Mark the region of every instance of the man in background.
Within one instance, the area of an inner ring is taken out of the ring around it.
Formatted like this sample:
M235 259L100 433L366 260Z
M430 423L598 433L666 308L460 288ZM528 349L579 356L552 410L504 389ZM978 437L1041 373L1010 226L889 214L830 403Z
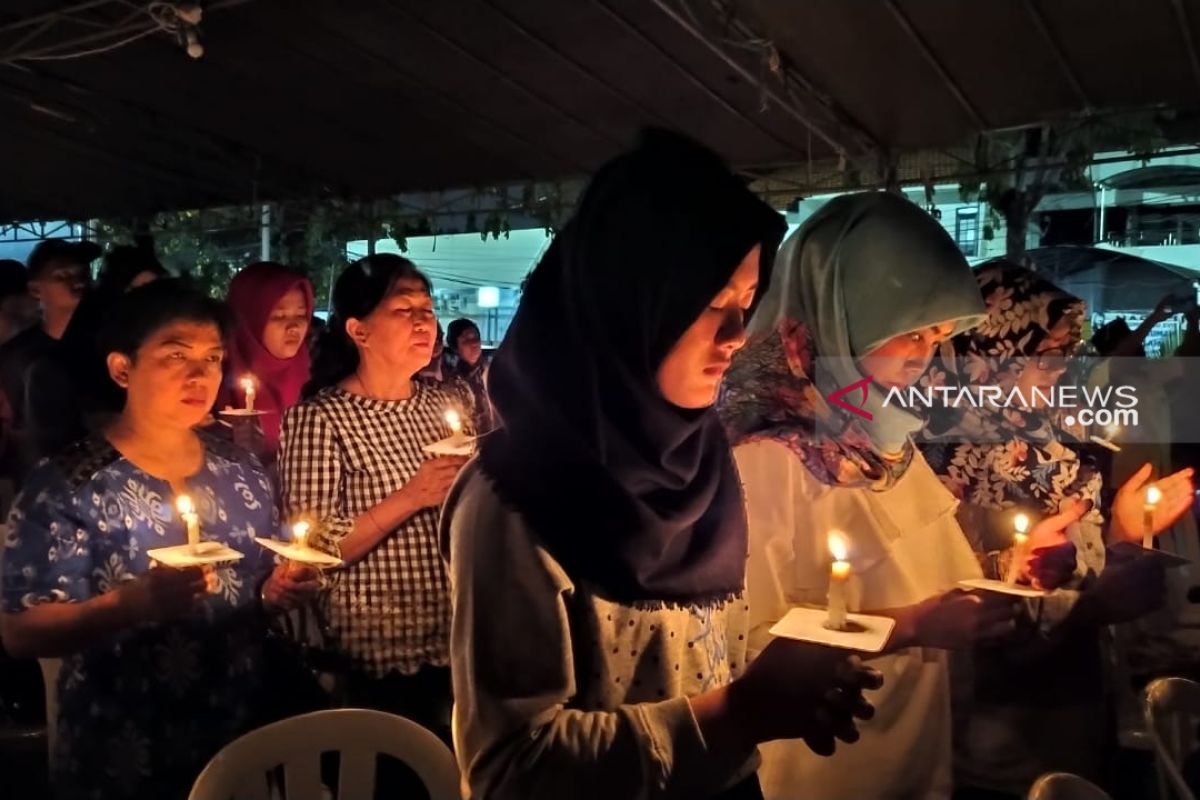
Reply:
M28 397L28 375L31 366L54 350L64 333L90 282L90 263L100 255L101 248L93 243L51 239L40 242L27 259L28 293L40 308L41 322L15 335L0 347L0 389L3 393L8 417L0 421L4 444L3 454L0 458L0 478L11 480L14 490L19 490L24 475L32 468L34 459L27 436L28 407L38 399Z

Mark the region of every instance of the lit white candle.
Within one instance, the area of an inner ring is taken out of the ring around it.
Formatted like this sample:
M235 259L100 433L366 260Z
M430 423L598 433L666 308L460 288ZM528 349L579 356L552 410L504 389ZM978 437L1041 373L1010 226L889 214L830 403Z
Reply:
M1010 552L1010 559L1006 581L1007 585L1014 585L1019 575L1021 565L1025 559L1030 521L1028 515L1019 512L1014 518L1014 533L1013 542Z
M1162 492L1158 487L1152 484L1146 490L1144 507L1143 532L1143 548L1154 548L1154 512L1162 497Z
M245 411L254 411L256 395L256 379L251 375L247 375L240 380L240 385L244 392L245 400Z
M445 420L452 433L452 438L458 439L462 434L463 426L461 416L457 410L453 409L448 409L445 413Z
M292 528L293 543L298 547L302 548L306 546L306 540L311 528L310 523L302 520L295 523Z
M186 527L187 537L187 543L193 553L198 552L200 539L199 519L193 502L189 495L183 494L176 498L176 508Z
M831 531L828 536L828 546L833 558L831 567L828 597L828 614L825 626L832 630L844 630L846 626L846 584L851 572L851 566L847 560L847 544L843 535L837 531Z

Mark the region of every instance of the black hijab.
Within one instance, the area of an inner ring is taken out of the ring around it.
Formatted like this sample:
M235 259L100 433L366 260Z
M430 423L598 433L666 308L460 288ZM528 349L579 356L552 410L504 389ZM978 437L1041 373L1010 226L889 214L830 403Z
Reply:
M481 463L503 500L522 514L546 548L570 575L613 601L633 603L704 605L731 597L743 590L747 535L739 481L722 428L712 410L688 411L669 404L657 389L656 372L673 346L724 286L749 251L760 244L760 294L766 287L770 266L786 228L783 218L749 191L716 155L681 135L650 130L635 149L609 162L594 176L574 216L555 239L529 279L521 305L490 369L489 392L502 427L481 441Z

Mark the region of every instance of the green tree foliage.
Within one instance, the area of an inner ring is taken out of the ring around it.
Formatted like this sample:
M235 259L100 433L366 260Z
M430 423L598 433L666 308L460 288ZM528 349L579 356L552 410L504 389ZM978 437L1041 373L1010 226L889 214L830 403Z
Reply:
M477 233L485 240L507 239L515 224L522 227L543 226L549 234L558 229L569 215L581 185L556 183L529 184L429 194L418 198L395 197L366 201L328 199L317 202L296 201L270 204L270 258L303 271L313 281L318 309L327 308L333 280L346 264L345 251L349 241L391 238L404 253L409 237L459 233ZM263 218L262 205L243 206L160 213L148 218L101 220L94 228L97 239L107 247L150 239L161 262L175 274L189 276L214 297L223 297L233 276L241 268L260 259Z

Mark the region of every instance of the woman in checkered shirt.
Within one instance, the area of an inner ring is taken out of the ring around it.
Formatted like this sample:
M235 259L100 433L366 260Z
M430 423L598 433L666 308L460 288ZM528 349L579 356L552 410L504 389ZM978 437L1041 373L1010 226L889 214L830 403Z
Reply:
M282 426L280 469L284 510L291 517L303 515L317 521L319 543L345 560L346 566L333 573L332 588L321 604L335 648L352 663L346 686L350 703L398 712L444 735L448 734L451 699L448 655L450 612L446 571L436 543L438 510L465 459L427 456L422 448L449 435L445 415L453 407L468 421L472 415L460 396L413 378L430 362L437 328L428 279L403 257L385 254L366 257L345 269L333 289L334 316L318 348L306 401L288 411Z

